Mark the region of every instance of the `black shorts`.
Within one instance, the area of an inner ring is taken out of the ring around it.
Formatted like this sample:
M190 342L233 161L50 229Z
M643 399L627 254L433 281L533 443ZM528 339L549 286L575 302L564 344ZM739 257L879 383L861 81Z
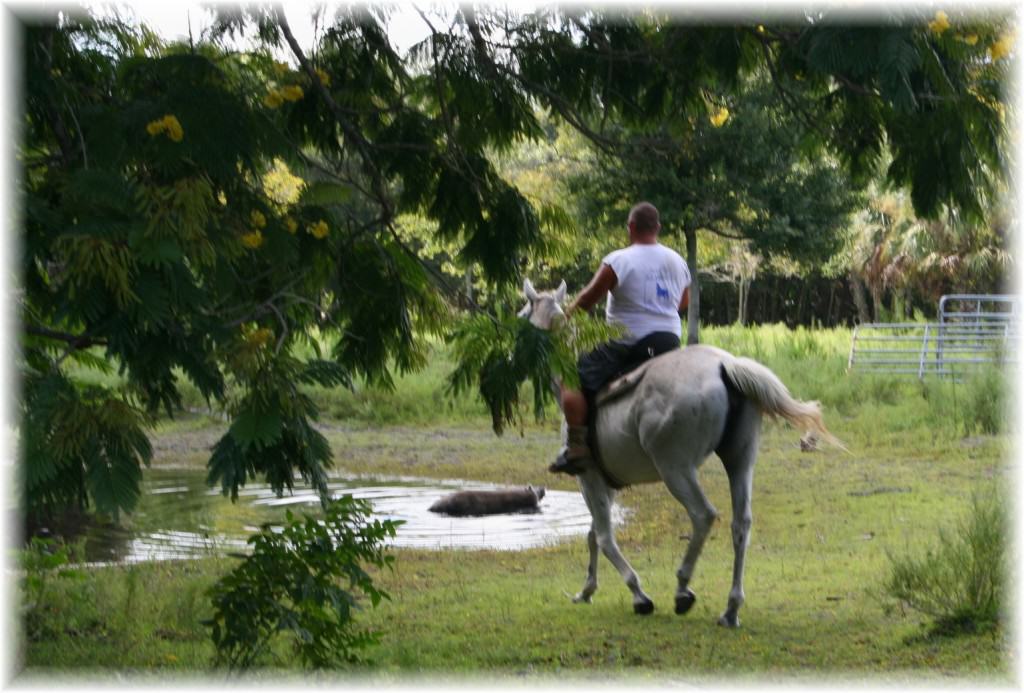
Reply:
M634 344L628 345L614 341L602 344L592 351L584 354L579 359L577 365L582 391L592 411L595 394L610 381L634 369L650 358L680 347L680 338L671 332L655 332L646 336Z

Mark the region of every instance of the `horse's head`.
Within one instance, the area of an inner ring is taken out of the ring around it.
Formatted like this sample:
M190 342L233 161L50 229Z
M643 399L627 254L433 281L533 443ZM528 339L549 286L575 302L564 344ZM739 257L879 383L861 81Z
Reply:
M545 330L557 330L565 323L565 316L561 304L565 301L567 287L564 279L555 291L537 292L528 278L527 278L524 282L523 290L528 302L526 306L518 313L519 317L528 318L535 327Z

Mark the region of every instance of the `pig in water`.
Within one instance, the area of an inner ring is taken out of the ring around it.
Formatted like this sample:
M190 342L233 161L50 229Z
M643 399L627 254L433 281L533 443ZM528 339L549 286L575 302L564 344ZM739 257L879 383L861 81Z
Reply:
M523 512L538 512L538 502L546 495L544 487L535 488L530 485L523 489L497 490L492 491L478 490L470 490L455 492L436 501L428 510L454 516L477 516L506 513Z

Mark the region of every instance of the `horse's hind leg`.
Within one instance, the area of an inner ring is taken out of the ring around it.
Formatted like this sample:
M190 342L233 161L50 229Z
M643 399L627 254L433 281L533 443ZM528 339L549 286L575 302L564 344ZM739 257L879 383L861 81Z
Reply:
M595 543L618 571L633 595L633 605L635 613L644 615L652 613L654 609L653 601L641 590L639 577L622 554L615 540L612 529L611 510L614 493L596 470L590 469L577 477L585 500L592 517L592 530ZM596 554L591 550L591 565L595 580L594 586L596 590Z
M593 595L596 591L598 586L597 579L597 573L599 550L595 528L593 522L587 536L589 552L589 560L587 577L583 588L573 599L573 603L590 603Z
M666 466L661 467L664 482L673 496L683 504L691 520L692 526L692 535L677 573L678 583L675 599L675 610L677 614L686 614L696 601L696 596L688 587L704 543L717 516L716 510L704 494L699 484L696 471L697 465L691 460L670 467Z
M717 623L727 627L736 627L740 625L738 612L745 599L743 583L745 556L749 542L752 519L751 504L753 476L760 429L760 414L748 403L747 410L743 412L734 430L735 436L718 450L718 455L722 459L729 481L733 515L731 527L734 550L733 580L726 609Z

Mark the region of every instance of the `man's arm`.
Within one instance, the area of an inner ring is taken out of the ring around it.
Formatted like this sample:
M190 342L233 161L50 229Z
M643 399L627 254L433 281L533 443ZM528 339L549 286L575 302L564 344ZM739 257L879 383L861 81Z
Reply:
M605 297L608 292L615 288L617 284L617 277L610 266L603 263L589 283L574 300L566 311L567 316L579 309L588 310Z
M686 310L689 304L690 292L690 288L688 285L682 294L678 309L678 312L681 313Z

